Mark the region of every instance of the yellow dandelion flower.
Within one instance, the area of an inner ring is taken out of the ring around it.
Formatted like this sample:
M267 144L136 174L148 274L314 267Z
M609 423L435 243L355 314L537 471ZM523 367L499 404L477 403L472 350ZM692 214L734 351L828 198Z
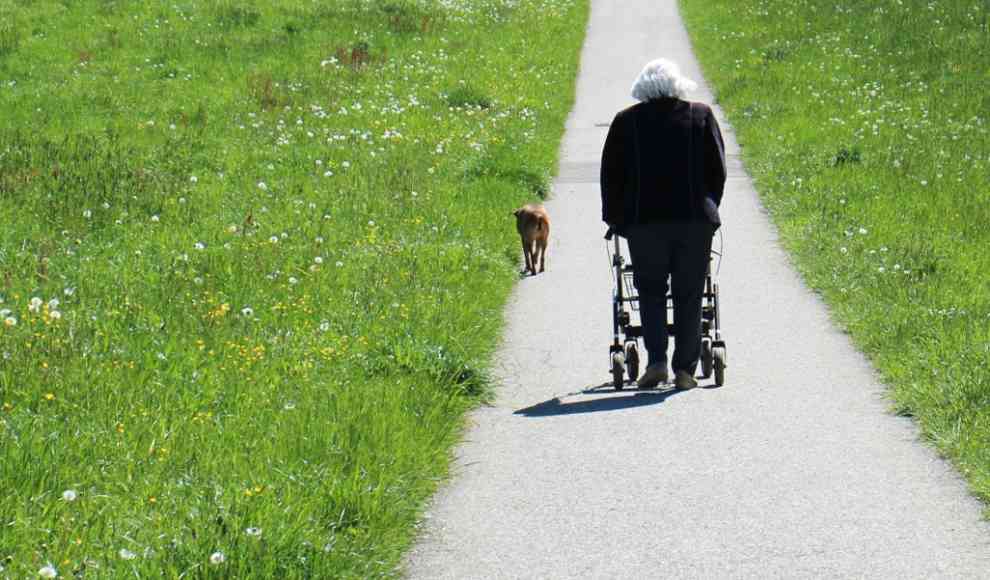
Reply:
M55 400L56 397L54 393L46 393L43 398L47 401L51 401Z

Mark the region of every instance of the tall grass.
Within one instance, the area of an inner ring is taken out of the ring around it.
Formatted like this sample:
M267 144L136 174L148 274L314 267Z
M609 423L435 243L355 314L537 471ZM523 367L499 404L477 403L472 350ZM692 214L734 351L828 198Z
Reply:
M420 0L305 2L0 2L0 367L0 577L25 577L44 572L91 577L368 577L391 576L423 500L441 477L464 410L482 397L505 298L519 270L509 211L545 191L571 99L587 4L582 0Z
M990 501L990 252L990 201L988 117L990 86L990 13L980 0L791 1L777 0L682 0L681 4L703 66L738 133L746 161L766 205L809 284L827 299L836 317L871 358L891 389L897 412L915 417L927 437L960 468L977 496Z

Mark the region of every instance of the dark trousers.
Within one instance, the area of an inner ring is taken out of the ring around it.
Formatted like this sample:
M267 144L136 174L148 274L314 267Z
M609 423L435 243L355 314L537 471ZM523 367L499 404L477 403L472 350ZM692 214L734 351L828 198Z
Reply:
M633 268L634 282L639 295L640 315L649 365L666 365L668 340L667 325L667 302L668 276L673 300L675 346L670 368L675 372L684 371L694 374L700 357L702 296L709 261L714 227L704 222L676 222L633 225L627 227L624 233L627 239Z

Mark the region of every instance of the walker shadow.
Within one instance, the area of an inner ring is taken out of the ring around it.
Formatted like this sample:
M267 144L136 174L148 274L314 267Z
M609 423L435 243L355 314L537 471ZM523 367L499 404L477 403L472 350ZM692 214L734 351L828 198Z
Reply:
M528 417L544 417L599 412L615 411L657 404L661 403L669 397L682 392L671 388L664 390L637 390L633 384L628 390L616 391L612 388L612 382L602 384L564 395L524 408L514 411L513 415L520 415ZM602 397L563 403L562 399L579 395L606 395Z

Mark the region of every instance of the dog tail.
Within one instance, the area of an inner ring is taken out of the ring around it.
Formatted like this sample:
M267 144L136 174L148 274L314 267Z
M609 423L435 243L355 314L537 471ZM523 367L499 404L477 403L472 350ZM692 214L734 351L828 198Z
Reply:
M537 232L547 230L549 229L549 222L546 216L542 215L537 218L536 228Z

